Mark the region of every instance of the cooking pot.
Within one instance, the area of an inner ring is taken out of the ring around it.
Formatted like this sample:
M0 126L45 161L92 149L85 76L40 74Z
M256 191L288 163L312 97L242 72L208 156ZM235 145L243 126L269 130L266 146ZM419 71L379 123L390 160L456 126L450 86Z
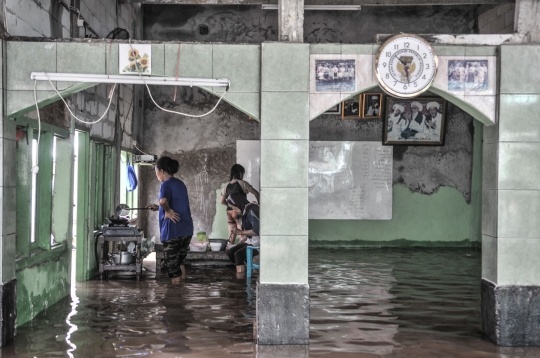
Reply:
M124 225L128 223L128 220L129 219L114 215L106 218L111 224L120 225Z
M228 241L229 240L223 239L209 239L207 240L211 243L209 244L218 243L221 245L219 249L215 251L224 251L226 248Z
M122 265L131 264L133 259L133 254L129 252L125 251L121 251L119 252L113 253L112 256L113 262L117 265Z

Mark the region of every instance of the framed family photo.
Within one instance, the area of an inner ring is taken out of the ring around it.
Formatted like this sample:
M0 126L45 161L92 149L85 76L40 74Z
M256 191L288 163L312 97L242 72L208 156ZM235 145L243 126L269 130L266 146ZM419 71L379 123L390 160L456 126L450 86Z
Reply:
M383 98L383 93L364 93L362 103L362 118L369 119L373 119L382 118Z
M315 60L315 88L316 92L354 92L356 89L356 63L354 59L352 60Z
M361 97L363 95L354 95L354 96L343 101L341 106L342 112L342 118L357 118L355 119L361 118L361 113L360 109Z
M444 145L446 117L446 101L441 98L424 98L402 99L387 97L386 102L386 108L383 127L383 145L428 145L439 146Z

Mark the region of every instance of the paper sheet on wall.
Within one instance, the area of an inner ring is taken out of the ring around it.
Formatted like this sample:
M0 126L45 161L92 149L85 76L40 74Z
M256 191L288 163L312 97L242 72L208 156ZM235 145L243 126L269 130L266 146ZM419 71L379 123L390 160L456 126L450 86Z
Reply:
M311 141L310 142L309 165L309 219L347 219L390 220L392 215L392 146L382 146L380 142Z

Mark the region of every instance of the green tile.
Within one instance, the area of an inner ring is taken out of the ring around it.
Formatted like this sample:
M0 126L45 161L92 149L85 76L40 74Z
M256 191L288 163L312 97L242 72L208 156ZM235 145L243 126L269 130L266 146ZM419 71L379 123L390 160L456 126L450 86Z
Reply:
M106 74L105 57L107 43L57 43L57 73L72 73L95 74ZM76 84L72 82L58 82L58 89L65 89Z
M483 130L483 142L486 143L495 143L499 141L499 124L497 123L498 124L488 125L484 125ZM499 116L499 121L500 119L500 114Z
M164 44L152 44L151 47L151 75L161 76L165 75L165 53Z
M280 187L287 188L304 188L308 187L309 142L308 140L261 140L261 187L270 188L276 188Z
M494 283L497 283L497 269L498 265L497 256L497 238L489 236L483 235L482 238L482 278L486 279Z
M303 236L308 235L308 188L261 188L261 216L261 236Z
M3 153L2 151L3 165L1 170L2 180L2 186L16 186L16 161L12 159L16 158L16 144L15 140L5 138L0 141L3 142Z
M231 82L230 90L234 92L260 92L260 45L213 45L213 72L212 77L217 79L220 78L228 78Z
M262 236L261 240L260 263L261 267L260 274L260 283L308 283L308 236Z
M2 243L2 278L3 282L7 282L14 279L16 276L15 270L16 264L16 234L10 234L1 237Z
M499 117L499 135L500 141L525 141L540 142L540 127L538 124L538 117L532 114L536 113L540 105L540 95L535 94L527 95L503 95L500 96Z
M540 238L540 220L537 219L540 217L540 191L530 190L500 190L498 193L498 238L514 238L518 237L525 238Z
M180 60L178 61L178 44L164 44L165 54L165 76L175 77L176 75L177 61L179 69L179 77L196 78L216 78L213 76L212 63L212 45L206 44L181 44L180 51Z
M498 190L490 190L484 189L482 192L482 234L491 236L496 238L498 227Z
M8 90L33 90L34 86L34 81L30 79L31 72L47 72L56 73L57 69L56 65L57 47L57 43L11 42L7 42L7 84L6 86ZM37 85L37 90L51 90L50 83L43 81L39 81Z
M536 239L520 238L511 238L503 239L499 238L497 245L497 254L498 258L497 265L498 274L497 280L498 285L540 286L540 260L537 259L540 255L540 240Z
M5 186L0 189L2 192L2 228L2 236L8 235L16 233L16 211L12 209L16 208L16 186Z
M263 92L261 96L261 139L309 139L309 94L306 92Z
M260 110L260 93L240 93L230 92L225 95L224 100L226 101L241 111L254 118L258 120L260 119L259 109ZM220 95L219 93L216 95Z
M262 91L309 91L309 69L310 65L309 50L309 44L289 43L282 43L275 42L271 43L262 43L262 66L261 70L262 84Z
M465 49L465 56L469 57L470 56L496 56L497 54L497 46L467 46Z
M432 47L434 51L437 56L465 56L466 52L466 47L464 46L458 46L440 45L436 45Z
M15 120L7 118L6 117L3 121L2 128L2 133L1 137L4 138L13 139L15 138L16 128L16 124Z
M105 74L115 75L119 75L119 43L106 43L105 50L106 65L106 69Z
M341 52L341 44L325 43L323 44L311 44L310 47L310 54L340 54Z
M499 145L499 190L511 189L524 190L540 190L540 163L537 159L540 152L540 143L513 143L501 142Z
M370 44L369 45L353 44L342 44L341 47L341 53L344 55L350 54L354 55L358 54L359 55L373 55L373 51L374 45Z
M503 45L500 49L501 56L500 87L500 94L536 93L540 93L540 72L532 64L536 64L540 63L540 46L523 45L515 46Z
M482 163L482 189L498 189L498 171L499 155L498 151L499 145L498 143L494 143L488 144L484 143L482 150L483 154Z
M9 117L16 113L21 112L31 112L35 110L35 104L34 95L33 91L7 91L7 116ZM55 92L51 91L38 91L37 94L38 102L49 101L57 97Z

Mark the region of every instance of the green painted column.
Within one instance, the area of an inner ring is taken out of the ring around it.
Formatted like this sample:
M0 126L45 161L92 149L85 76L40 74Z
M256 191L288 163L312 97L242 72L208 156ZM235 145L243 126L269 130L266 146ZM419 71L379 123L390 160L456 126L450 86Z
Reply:
M16 248L16 198L15 123L6 117L6 80L4 64L6 60L6 44L5 40L0 40L0 74L1 78L0 85L1 92L0 103L1 115L0 138L0 152L3 160L0 166L1 200L2 213L0 217L0 239L1 261L0 268L2 283L0 291L1 309L1 325L0 346L4 346L14 339L16 323L16 285L15 270Z
M483 185L482 300L482 327L484 334L497 344L505 346L540 346L540 259L540 179L540 161L537 156L540 151L540 117L536 114L540 105L540 74L534 64L540 63L540 45L505 45L500 47L499 123L495 126L484 128Z
M309 148L309 45L297 43L262 43L261 75L261 255L260 259L261 267L257 299L257 344L307 344L309 340L309 296L308 273L308 170Z

